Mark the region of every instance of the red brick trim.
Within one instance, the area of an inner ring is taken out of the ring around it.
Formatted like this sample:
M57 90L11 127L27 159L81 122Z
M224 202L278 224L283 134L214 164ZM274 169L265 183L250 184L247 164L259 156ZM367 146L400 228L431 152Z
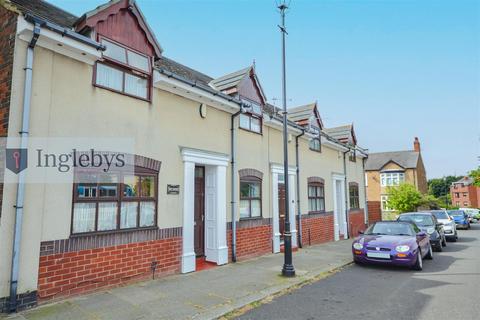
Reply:
M182 227L176 227L174 228L158 229L136 230L120 232L114 232L106 234L86 235L76 236L66 239L41 242L40 249L40 256L45 256L55 254L86 250L133 243L172 238L177 237L182 237Z
M368 211L368 220L369 224L371 224L375 222L380 221L382 220L381 211L381 202L379 201L367 201Z
M359 231L363 231L366 229L364 211L363 209L353 209L349 211L349 225L350 237L354 237L358 236L359 232Z
M348 183L349 186L357 186L358 188L359 184L356 182L352 182L354 181Z
M238 171L240 179L241 178L251 176L255 177L261 180L263 179L263 174L261 171L254 169L249 168L247 169L241 169Z
M302 225L302 244L305 246L333 241L334 239L334 219L333 212L328 212L324 213L319 213L304 215L302 215L301 223Z

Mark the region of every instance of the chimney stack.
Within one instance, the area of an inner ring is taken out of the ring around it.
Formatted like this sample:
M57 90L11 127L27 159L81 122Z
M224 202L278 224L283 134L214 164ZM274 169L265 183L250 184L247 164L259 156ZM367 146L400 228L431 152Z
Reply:
M415 137L414 142L414 151L419 152L421 151L420 144L418 137Z

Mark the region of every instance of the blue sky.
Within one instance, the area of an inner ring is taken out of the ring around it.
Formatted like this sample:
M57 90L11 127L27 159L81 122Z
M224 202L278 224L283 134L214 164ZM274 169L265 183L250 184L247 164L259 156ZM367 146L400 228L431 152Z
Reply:
M411 149L414 137L418 136L422 145L422 153L429 178L452 174L462 175L477 166L480 151L480 1L474 0L309 0L292 0L287 17L287 91L289 107L317 101L326 127L353 122L360 145L373 152ZM274 0L238 0L234 1L206 0L136 0L164 49L164 55L214 77L248 66L254 59L261 83L271 102L281 98L280 36L277 26L279 19ZM79 15L105 2L101 0L48 0L53 4Z

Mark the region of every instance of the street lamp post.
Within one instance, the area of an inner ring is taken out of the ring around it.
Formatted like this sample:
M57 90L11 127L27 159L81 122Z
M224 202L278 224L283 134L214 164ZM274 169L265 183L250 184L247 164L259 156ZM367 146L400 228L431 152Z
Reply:
M285 35L287 34L285 26L285 12L288 7L283 1L278 7L281 14L281 26L279 26L282 36L282 89L283 111L283 145L284 153L285 201L285 217L284 240L284 263L282 269L282 275L286 277L295 277L295 270L293 265L292 250L292 243L290 225L290 216L289 193L288 164L288 142L287 119L286 83L286 64L285 41Z

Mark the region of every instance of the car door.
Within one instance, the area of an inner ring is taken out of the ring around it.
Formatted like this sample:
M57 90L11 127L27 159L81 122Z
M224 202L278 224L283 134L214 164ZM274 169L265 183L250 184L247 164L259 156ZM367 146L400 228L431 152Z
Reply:
M432 216L435 226L435 228L440 235L442 239L445 237L444 231L443 224L439 223L439 222L435 216L433 214Z
M430 241L428 236L424 231L424 235L423 236L419 236L418 233L422 231L414 224L412 224L412 226L416 235L417 243L421 250L424 254L428 251L430 243L428 242Z

